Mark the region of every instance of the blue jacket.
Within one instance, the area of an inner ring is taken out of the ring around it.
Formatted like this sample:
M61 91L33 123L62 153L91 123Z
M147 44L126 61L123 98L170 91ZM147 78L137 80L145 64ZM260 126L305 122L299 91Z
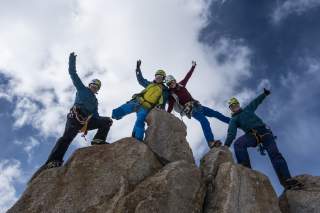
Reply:
M260 118L254 113L257 108L262 102L265 98L267 96L263 93L256 98L245 107L238 112L233 114L229 124L227 136L225 143L225 145L230 146L235 138L237 133L237 128L243 129L242 130L246 133L248 133L251 129L262 126L266 126L265 125L261 118Z
M136 71L136 76L139 83L139 84L145 88L150 84L155 82L153 82L149 81L143 77L141 70L142 69L137 68ZM169 96L169 90L164 84L163 87L163 104L161 106L162 109L165 109L165 106Z
M69 73L72 80L73 84L76 88L77 91L75 100L74 105L80 107L81 111L87 115L93 114L93 117L97 117L99 116L98 111L98 101L95 95L89 88L84 85L78 75L77 75L75 67L69 67Z

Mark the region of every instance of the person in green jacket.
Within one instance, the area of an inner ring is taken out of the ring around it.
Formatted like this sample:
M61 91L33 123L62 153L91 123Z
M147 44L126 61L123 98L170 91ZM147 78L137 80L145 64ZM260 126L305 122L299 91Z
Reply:
M122 119L125 116L134 112L136 112L137 118L132 132L132 136L136 138L139 141L143 141L144 136L145 120L148 114L152 109L156 107L162 109L164 108L166 102L167 96L167 87L163 84L166 74L164 70L157 70L155 73L155 77L153 81L149 81L142 76L142 73L140 68L141 64L141 60L137 60L136 75L138 81L140 85L145 88L139 93L133 95L131 100L112 110L112 118L118 120Z
M254 113L258 107L269 94L270 96L270 91L264 88L264 92L252 101L245 107L241 109L239 101L235 98L231 98L229 101L229 107L232 112L232 117L229 123L228 133L224 145L230 147L237 134L237 128L241 129L246 133L237 139L234 145L234 149L236 157L238 163L246 167L251 168L251 165L247 149L249 147L255 147L259 146L262 155L265 149L266 150L278 177L281 184L287 189L296 189L302 187L302 183L292 178L288 168L287 162L279 151L275 142L275 138L272 132L265 124L260 117L259 117Z

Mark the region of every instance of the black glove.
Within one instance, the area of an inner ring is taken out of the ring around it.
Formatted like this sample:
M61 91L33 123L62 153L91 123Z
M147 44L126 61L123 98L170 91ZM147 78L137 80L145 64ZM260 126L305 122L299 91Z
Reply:
M69 57L69 70L76 70L76 59L77 55L74 54L76 53L72 52Z
M141 64L141 60L139 58L138 62L137 60L136 69L140 69Z
M264 90L264 94L267 96L271 94L270 90L269 90L265 88L262 90Z

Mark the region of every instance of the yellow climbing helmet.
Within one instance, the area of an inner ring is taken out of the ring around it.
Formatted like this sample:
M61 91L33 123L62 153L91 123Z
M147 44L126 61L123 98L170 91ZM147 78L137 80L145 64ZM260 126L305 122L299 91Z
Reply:
M157 70L155 74L156 75L160 75L164 77L165 79L166 75L166 72L163 70Z
M93 79L89 84L89 85L92 84L96 85L98 90L101 88L101 81L98 79Z
M239 105L240 104L238 100L234 97L233 97L228 101L229 107L232 105Z

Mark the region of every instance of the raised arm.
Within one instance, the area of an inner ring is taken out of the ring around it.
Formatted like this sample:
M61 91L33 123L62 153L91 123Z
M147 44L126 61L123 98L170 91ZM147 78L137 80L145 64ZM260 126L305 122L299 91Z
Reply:
M237 125L235 120L233 119L231 119L229 123L228 131L226 140L225 141L224 145L225 145L229 147L230 147L232 143L236 136L237 132Z
M136 72L136 76L139 84L145 88L151 83L151 82L144 78L143 76L140 68L141 64L141 60L139 60L137 61Z
M190 70L188 72L183 80L178 83L184 86L186 86L186 85L188 82L193 73L196 66L196 62L194 61L192 61L192 66Z
M68 70L72 81L74 86L75 86L77 90L79 90L85 88L85 85L83 84L76 71L76 56L74 52L72 52L69 57L69 68Z
M252 111L254 112L263 101L266 97L267 96L270 94L270 91L264 88L264 92L260 95L257 97L252 101L244 108L247 110Z

